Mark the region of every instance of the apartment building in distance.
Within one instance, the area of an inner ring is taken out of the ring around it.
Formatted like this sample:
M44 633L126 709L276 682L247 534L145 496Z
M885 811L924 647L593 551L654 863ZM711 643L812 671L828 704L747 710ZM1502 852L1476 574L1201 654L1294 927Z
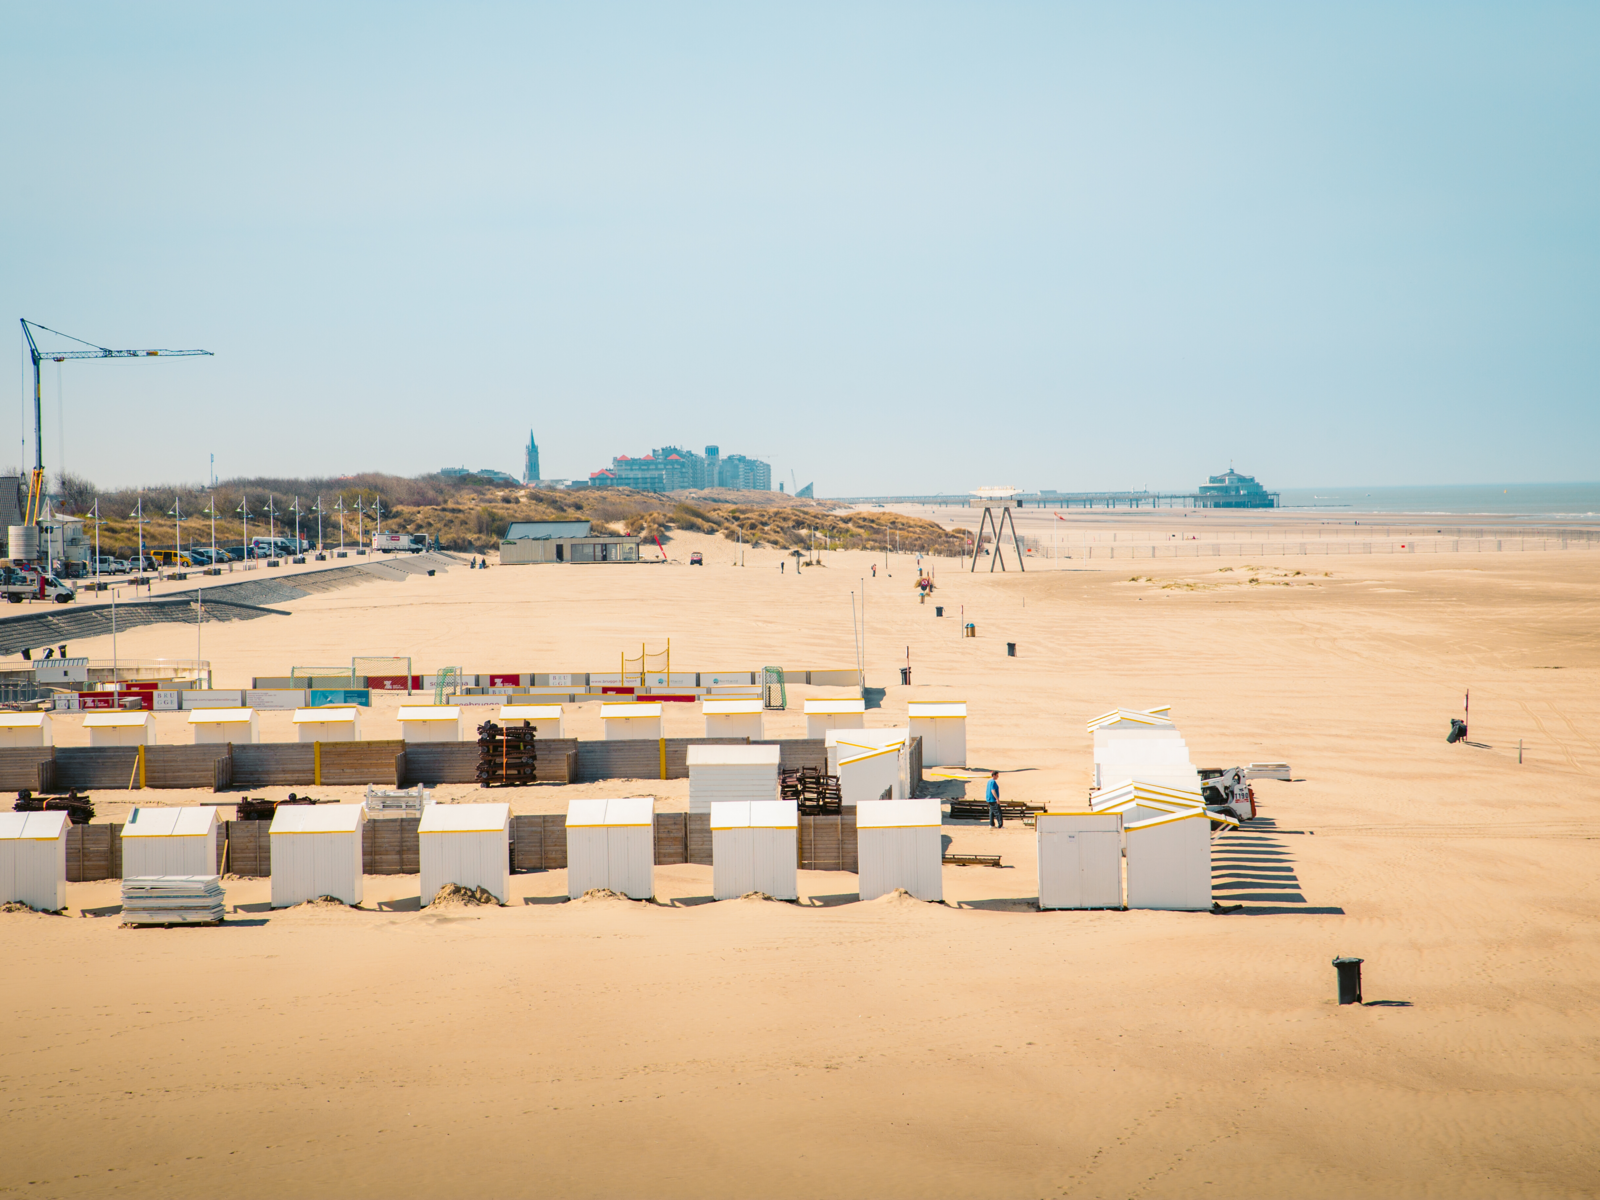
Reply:
M649 455L636 458L625 456L614 457L610 468L591 473L588 484L593 487L613 486L660 492L688 489L726 488L740 490L772 490L771 464L741 455L722 455L717 445L707 445L704 456L673 445L654 449Z

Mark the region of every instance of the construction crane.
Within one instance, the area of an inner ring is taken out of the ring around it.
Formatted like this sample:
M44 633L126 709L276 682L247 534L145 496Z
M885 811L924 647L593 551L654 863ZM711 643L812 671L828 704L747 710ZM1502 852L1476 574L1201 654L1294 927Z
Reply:
M41 386L41 362L46 359L59 363L67 360L152 357L161 356L212 356L212 352L204 350L170 350L166 349L116 350L97 345L21 318L21 324L31 355L34 381L35 461L24 524L36 525L41 517L45 490L45 475L42 456ZM55 351L40 351L33 335L34 330L49 333L90 348L85 350Z

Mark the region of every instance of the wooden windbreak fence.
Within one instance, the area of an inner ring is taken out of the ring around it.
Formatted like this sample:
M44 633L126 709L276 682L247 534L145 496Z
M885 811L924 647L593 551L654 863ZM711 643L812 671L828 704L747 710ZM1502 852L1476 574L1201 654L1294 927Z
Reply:
M66 876L67 882L79 882L121 877L122 869L121 823L116 823L70 825L67 837Z

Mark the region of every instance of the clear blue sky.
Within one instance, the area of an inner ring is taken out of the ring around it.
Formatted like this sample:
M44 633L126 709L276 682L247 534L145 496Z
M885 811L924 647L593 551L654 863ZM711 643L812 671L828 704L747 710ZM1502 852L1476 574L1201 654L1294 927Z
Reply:
M451 464L519 471L521 439L536 428L547 476L578 476L666 441L760 455L825 495L976 487L1190 487L1232 461L1272 486L1595 480L1600 469L1600 4L1023 4L8 5L0 89L10 129L0 292L5 310L113 347L209 347L215 359L67 364L65 465L103 484L203 480L212 451L220 474L418 473ZM59 468L54 367L47 368L46 461ZM15 324L12 417L17 425L23 385Z

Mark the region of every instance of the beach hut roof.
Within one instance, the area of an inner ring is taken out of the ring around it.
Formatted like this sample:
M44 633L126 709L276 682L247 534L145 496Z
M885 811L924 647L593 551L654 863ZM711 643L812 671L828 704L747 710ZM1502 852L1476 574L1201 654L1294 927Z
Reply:
M937 827L941 824L941 806L937 797L868 801L857 805L857 829L876 828Z
M0 728L41 728L49 714L45 712L23 712L19 713L0 713Z
M853 764L874 758L898 754L902 747L898 743L879 749L868 747L857 747L851 746L847 743L842 743L841 756L838 761L840 766Z
M836 698L814 698L804 700L804 715L844 715L865 713L865 700L858 697L838 697Z
M651 797L597 799L596 798L576 799L570 802L566 822L566 827L649 825L653 823L654 801Z
M1125 780L1104 788L1095 795L1092 802L1095 808L1100 809L1123 802L1138 803L1149 801L1175 803L1190 807L1203 807L1203 797L1199 791L1134 780Z
M0 840L56 840L61 837L71 814L65 811L53 812L34 812L30 813L0 812Z
M794 829L798 824L798 805L794 800L763 800L759 801L716 801L710 805L710 828L715 829L761 828Z
M1103 714L1089 721L1087 727L1090 734L1102 728L1123 724L1156 727L1173 725L1169 715L1171 706L1160 706L1149 710L1133 710L1118 708Z
M1148 818L1126 825L1124 832L1129 833L1149 829L1185 820L1198 819L1210 820L1212 814L1207 813L1204 809L1185 809Z
M293 722L297 724L306 723L350 723L356 721L358 714L357 705L340 705L338 706L321 706L313 708L298 708L294 711Z
M254 718L254 709L247 708L221 708L192 710L188 717L188 724L200 724L247 723Z
M205 805L166 808L136 807L130 813L122 833L124 839L135 837L161 837L206 836L214 831L218 818L215 806Z
M824 738L825 746L840 746L876 750L885 749L908 745L912 736L909 726L885 729L858 728L826 731Z
M615 703L602 703L601 708L602 719L631 718L650 718L661 717L663 713L663 705L658 702L619 702Z
M763 713L763 702L758 696L747 698L717 699L707 699L702 702L702 712L707 715L754 715Z
M967 716L967 701L909 701L908 706L908 715L912 718L963 718Z
M357 831L365 817L365 805L281 805L276 808L269 835L288 834L347 833Z
M418 828L418 833L475 832L502 832L509 826L511 806L507 803L473 803L469 804L433 804L425 807Z
M154 717L148 712L138 711L114 712L97 712L86 715L83 722L84 728L142 727L151 723Z
M503 704L500 710L501 720L558 720L562 718L564 707L560 704Z
M732 745L698 744L687 746L687 765L691 767L719 765L742 766L779 766L782 748L775 744L738 744Z
M397 719L402 722L409 721L452 721L459 720L461 711L458 706L431 706L401 706L398 710Z

